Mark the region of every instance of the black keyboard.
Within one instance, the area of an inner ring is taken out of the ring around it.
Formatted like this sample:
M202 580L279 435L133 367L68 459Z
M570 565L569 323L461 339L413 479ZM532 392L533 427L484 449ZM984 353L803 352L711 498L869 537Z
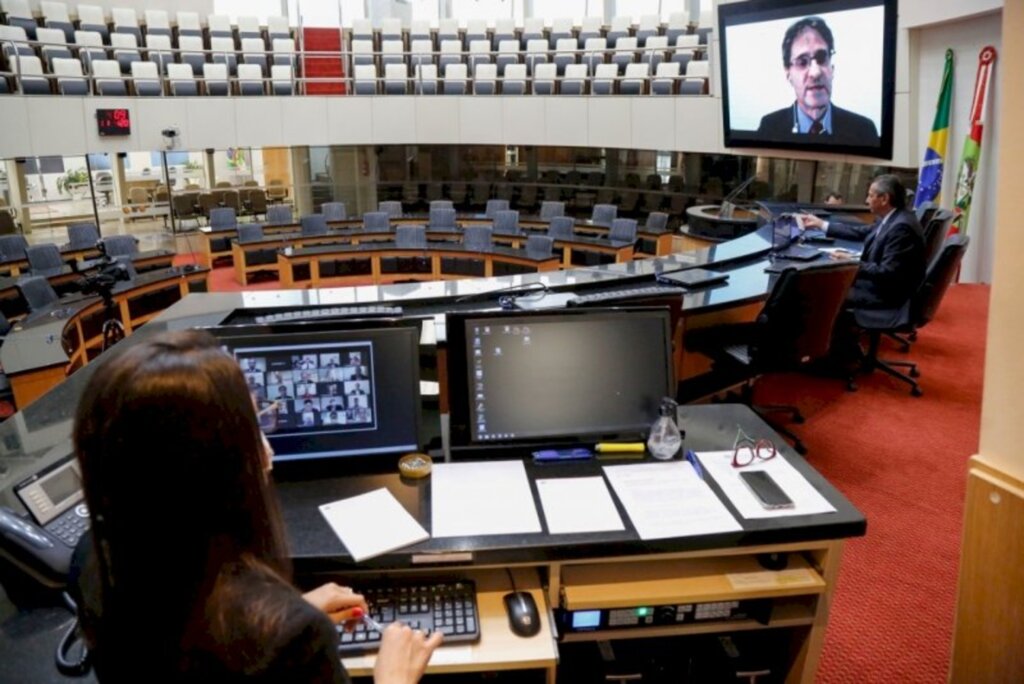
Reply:
M397 306L369 305L359 305L357 306L335 306L301 309L267 314L255 317L255 322L259 324L339 318L386 317L402 317L402 308Z
M453 582L384 585L356 588L367 600L371 617L385 627L396 620L427 633L438 631L444 633L444 644L476 642L480 639L479 611L477 606L475 583L467 579ZM342 657L361 654L379 649L381 635L361 621L353 632L345 631L343 624L338 626L340 640L339 651Z
M684 293L682 289L674 286L659 285L648 286L610 290L573 296L565 303L569 306L582 306L620 301L638 298L654 297L668 295L677 295L681 297Z

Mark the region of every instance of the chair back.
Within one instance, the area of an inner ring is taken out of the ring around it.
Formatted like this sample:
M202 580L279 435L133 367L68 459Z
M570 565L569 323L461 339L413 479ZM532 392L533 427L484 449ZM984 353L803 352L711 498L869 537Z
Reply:
M130 235L119 235L102 238L99 242L103 245L103 250L107 256L114 258L123 256L130 257L138 253L138 243L135 237Z
M323 214L312 214L301 217L300 221L301 227L301 235L304 237L312 237L325 235L328 232L327 219Z
M228 207L210 209L209 213L210 227L216 229L228 229L237 227L238 224L235 209Z
M45 276L61 274L64 264L59 248L55 244L45 243L26 247L26 255L32 275Z
M505 211L509 210L509 204L508 200L498 199L490 199L486 201L485 215L493 220L498 211Z
M858 270L858 263L840 263L787 268L778 276L756 321L757 329L756 341L750 345L750 356L760 369L787 369L801 366L826 356L830 349L834 325Z
M23 235L0 235L0 259L6 261L24 259L26 258L27 241Z
M574 230L575 218L566 216L557 216L550 219L547 235L558 240L571 240L574 236Z
M527 239L525 249L528 256L532 258L548 258L553 256L553 238L542 235L530 235Z
M565 203L560 201L542 201L540 212L540 220L549 220L558 217L563 217L565 212Z
M649 212L646 224L646 228L654 230L663 230L667 228L668 218L668 214L663 212Z
M94 223L88 222L86 223L77 223L68 225L67 230L69 245L72 249L85 249L94 247L100 236L97 226Z
M923 203L914 210L917 217L918 221L921 226L926 226L939 208L935 203L930 201Z
M598 225L610 226L617 216L617 206L610 204L595 204L592 211L591 222Z
M264 237L263 225L259 224L247 223L249 224L241 224L237 226L238 242L241 244L261 241Z
M932 320L945 293L957 276L962 259L970 241L969 236L957 233L945 240L937 256L928 266L924 280L912 299L910 317L915 327L921 327Z
M449 200L431 200L429 206L430 210L439 209L454 209L453 201Z
M347 219L347 212L345 203L341 202L328 202L321 205L321 213L324 217L326 221L342 221Z
M403 212L401 201L386 201L378 203L378 212L386 213L390 218L398 218L402 216Z
M429 214L429 225L432 230L454 230L456 227L456 211L452 208L434 208L432 205Z
M172 208L176 217L180 219L196 218L197 214L197 205L196 207L197 196L193 193L187 193L183 194L177 194L172 197Z
M398 248L409 249L427 249L426 229L422 226L410 226L404 225L396 227L396 234L395 243Z
M519 212L516 210L502 210L495 213L493 219L493 231L496 234L509 235L518 235L521 231L519 223Z
M58 295L45 276L30 276L18 280L16 286L25 302L30 313L42 310L58 300Z
M478 251L486 251L490 249L492 245L492 228L489 226L470 226L464 229L463 244L466 248Z
M951 211L943 209L935 210L927 223L920 223L924 228L925 264L930 265L942 247L956 214Z
M636 242L637 232L637 222L635 219L615 218L612 222L609 234L609 239L613 241L632 242Z
M290 205L275 205L267 207L266 212L267 225L284 225L292 223L293 220L292 209Z
M390 215L385 211L372 212L364 213L363 218L363 228L367 231L390 231Z

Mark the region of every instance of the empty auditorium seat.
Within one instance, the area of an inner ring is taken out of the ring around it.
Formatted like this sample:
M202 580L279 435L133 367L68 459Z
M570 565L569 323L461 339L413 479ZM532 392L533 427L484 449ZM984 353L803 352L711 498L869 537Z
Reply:
M479 95L494 95L497 91L497 65L489 63L477 64L474 74L473 93Z
M566 67L565 75L560 88L560 94L565 95L581 95L585 93L585 85L588 78L588 66L585 64L571 64Z
M205 87L206 95L228 95L230 91L228 68L225 63L205 63L203 66L203 76Z
M136 95L141 96L158 96L162 95L162 86L159 77L159 73L156 64L151 62L136 61L131 64L131 72L133 87Z
M136 36L131 33L115 33L110 35L110 41L113 48L112 54L114 59L120 66L122 73L130 73L132 63L142 61L141 51L138 48L138 41Z
M94 5L78 4L77 11L79 22L78 30L94 31L100 33L105 44L110 44L110 34L105 14L103 8Z
M446 95L465 95L467 91L467 65L459 63L457 64L450 64L446 66L444 73L443 93Z
M527 69L525 64L510 64L506 67L504 76L502 80L502 94L513 95L523 95L526 91L526 85Z
M136 11L132 8L122 8L116 7L111 9L111 15L113 26L114 34L127 34L135 37L137 45L145 45L143 38Z
M127 95L127 85L121 72L120 65L115 61L94 59L90 66L96 89L97 94L107 96L122 96Z
M191 66L184 64L169 64L167 67L167 77L169 84L171 96L195 96L199 94L198 89L198 84L195 79Z
M271 66L271 82L272 94L279 96L293 95L296 91L293 77L294 73L291 65L281 64L275 64Z
M203 69L206 62L206 55L202 52L203 48L202 38L199 36L191 36L179 35L178 41L180 52L180 61L184 64L188 64L192 69L194 74L198 76L203 73Z
M245 96L257 96L266 94L263 79L263 73L259 65L255 64L238 64L238 94Z
M68 59L56 58L53 64L53 72L57 77L57 88L59 93L65 95L88 95L88 85L83 76L81 61L74 59Z

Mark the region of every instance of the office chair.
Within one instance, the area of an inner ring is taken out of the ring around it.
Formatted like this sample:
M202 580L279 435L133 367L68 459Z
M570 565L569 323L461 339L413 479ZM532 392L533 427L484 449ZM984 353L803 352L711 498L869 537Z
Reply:
M5 261L21 260L26 258L27 241L23 235L0 235L0 260ZM0 210L0 215L6 215L11 216L7 212Z
M58 301L59 297L45 276L30 276L18 279L16 286L30 313L39 311Z
M919 223L922 227L926 226L939 208L934 202L928 201L915 208L915 213Z
M313 214L301 217L300 222L301 237L313 237L326 235L328 231L327 218L324 214Z
M449 200L438 199L434 200L430 200L429 205L429 210L440 209L454 209L453 201Z
M612 221L608 237L610 241L635 243L637 236L637 223L636 219L617 218Z
M566 216L557 216L550 219L547 235L557 240L572 240L574 236L574 232L575 218Z
M457 229L456 220L456 211L452 208L447 208L441 207L435 208L432 206L429 212L429 229L436 231L454 231Z
M290 205L280 204L266 207L266 221L267 225L285 225L293 223L292 209Z
M865 362L865 371L870 372L877 369L910 385L912 396L918 397L923 394L915 378L919 376L917 365L911 362L884 360L878 357L880 337L884 334L913 332L932 320L948 288L956 277L961 262L970 240L966 235L956 234L947 239L937 257L929 264L923 281L916 291L901 307L893 309L858 309L853 312L854 319L858 327L867 332L869 337L869 348ZM896 369L902 367L909 368L905 374Z
M55 244L46 243L27 247L26 254L32 276L50 276L62 273L64 264L59 248Z
M563 217L565 213L565 203L560 201L544 201L541 203L540 216L539 214L541 220L549 220L558 217Z
M346 205L342 202L328 202L321 205L321 213L325 218L326 221L343 221L347 219Z
M649 213L645 225L647 229L660 231L666 229L669 217L667 213L654 211Z
M69 247L72 249L88 249L94 247L96 243L100 238L99 232L97 226L92 222L69 224L67 227L67 233L69 241Z
M403 210L401 202L397 201L385 201L378 204L378 212L386 213L391 218L400 218L403 214Z
M610 226L617 216L617 206L610 204L597 204L593 207L591 221L594 225Z
M388 257L381 259L381 272L388 273L429 274L433 271L430 256L401 256L392 258ZM413 249L426 250L428 246L425 227L421 226L404 225L396 227L395 246L400 249Z
M236 228L238 225L235 209L225 207L223 208L211 208L209 211L209 224L212 229L222 230Z
M379 211L377 212L368 212L363 214L363 229L366 231L378 231L385 232L391 230L390 219L390 215L385 211Z
M527 239L525 249L528 256L536 258L547 258L553 256L553 238L548 236L540 235L530 235Z
M519 224L519 212L516 210L502 210L494 212L493 221L493 233L501 235L521 235L521 228Z
M498 212L503 211L509 211L509 203L507 200L495 199L488 199L486 202L485 215L493 220Z
M276 264L277 260L277 252L276 248L270 248L247 251L244 257L246 266ZM237 225L237 238L240 245L249 243L258 242L264 239L264 231L262 225L249 223Z
M101 238L99 243L103 245L103 250L106 255L112 258L124 256L130 257L138 253L138 241L134 236L128 235L118 235Z
M924 230L925 258L925 264L931 264L943 246L956 215L951 211L944 209L936 209L926 223L921 224Z
M713 360L712 373L718 387L726 388L742 382L740 400L751 407L778 432L793 441L794 448L802 454L807 451L801 440L792 432L768 419L766 413L787 412L797 424L804 419L796 406L758 406L753 403L754 384L763 374L799 370L828 355L832 338L832 332L858 268L857 263L830 263L820 266L789 267L778 275L763 307L754 322L726 324L695 331L687 336L685 343L688 350L702 352Z

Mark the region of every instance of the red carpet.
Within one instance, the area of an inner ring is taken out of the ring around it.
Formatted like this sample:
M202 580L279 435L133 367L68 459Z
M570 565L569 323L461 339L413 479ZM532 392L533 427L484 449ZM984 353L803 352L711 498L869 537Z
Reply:
M911 398L905 385L880 373L860 379L858 392L848 393L836 381L787 376L763 384L762 401L792 400L805 410L808 423L795 427L809 448L808 459L868 517L867 537L851 540L846 547L817 681L838 684L936 683L946 681L951 649L967 461L978 449L989 287L960 284L950 289L935 320L922 330L908 357L919 363L923 398ZM884 356L904 356L891 349Z
M850 393L836 380L790 375L768 378L758 386L759 401L798 404L808 418L806 424L794 426L809 448L808 459L868 517L867 536L847 542L817 681L829 684L929 684L946 681L951 648L967 460L978 448L989 287L977 285L956 285L949 290L935 319L921 332L908 357L919 363L924 397L912 398L905 385L880 373L858 379L859 391ZM211 273L210 291L231 291L279 288L277 280L242 288L235 282L232 268L221 267ZM883 356L902 357L899 352L890 348Z

